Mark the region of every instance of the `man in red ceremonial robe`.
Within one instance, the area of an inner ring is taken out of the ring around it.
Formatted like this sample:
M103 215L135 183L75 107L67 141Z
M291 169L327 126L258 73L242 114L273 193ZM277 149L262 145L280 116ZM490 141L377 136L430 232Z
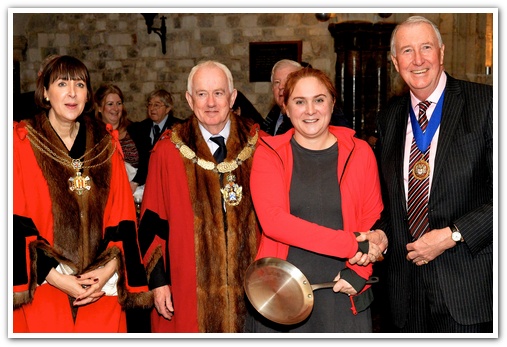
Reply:
M154 293L155 308L152 314L152 332L193 332L230 333L243 331L247 302L243 287L244 273L256 255L259 233L250 193L249 183L252 157L258 136L258 128L249 118L236 116L231 110L237 93L233 86L232 75L227 67L215 61L208 61L199 64L193 68L188 77L187 100L194 113L187 121L165 132L155 146L151 155L143 201L139 231L139 241L149 280L149 287ZM216 159L220 145L215 143L217 137L222 137L226 147L226 158L220 163Z

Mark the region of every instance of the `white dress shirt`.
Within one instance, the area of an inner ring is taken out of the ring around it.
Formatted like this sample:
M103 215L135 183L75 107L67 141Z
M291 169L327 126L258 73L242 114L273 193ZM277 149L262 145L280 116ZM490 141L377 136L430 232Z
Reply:
M409 161L413 135L410 116L408 114L408 122L406 132L406 138L404 156L404 182L406 201L408 201L408 191L409 169ZM442 73L437 87L434 91L427 99L431 103L426 112L427 117L429 122L434 111L437 103L445 88L447 77L444 71ZM429 181L429 191L431 195L432 178L434 170L434 165L437 148L440 126L440 124L431 141L429 157L430 170ZM419 113L419 103L426 100L418 100L410 91L411 99L411 104L416 118Z

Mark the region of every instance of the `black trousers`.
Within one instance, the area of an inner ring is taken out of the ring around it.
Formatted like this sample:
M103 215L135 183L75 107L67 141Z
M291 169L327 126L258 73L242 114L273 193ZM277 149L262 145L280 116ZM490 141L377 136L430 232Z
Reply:
M132 309L127 309L126 311L127 329L127 333L151 333L151 322L150 318L152 309L147 309L136 308Z
M409 312L411 312L404 327L398 330L401 333L493 333L493 321L478 324L466 325L460 324L453 319L447 308L443 299L441 290L438 285L438 276L433 266L432 261L426 265L421 266L413 265L412 278L412 289ZM465 293L455 293L462 296Z

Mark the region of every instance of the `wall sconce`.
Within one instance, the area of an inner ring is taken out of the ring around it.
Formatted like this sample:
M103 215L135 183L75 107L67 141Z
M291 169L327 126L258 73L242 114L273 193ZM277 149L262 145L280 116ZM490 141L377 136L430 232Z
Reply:
M145 19L145 20L147 27L148 34L151 34L152 31L156 33L161 39L162 47L162 53L165 54L166 52L166 26L165 21L166 17L164 16L161 17L161 27L159 28L155 28L153 27L154 19L158 14L148 13L142 13L142 14Z

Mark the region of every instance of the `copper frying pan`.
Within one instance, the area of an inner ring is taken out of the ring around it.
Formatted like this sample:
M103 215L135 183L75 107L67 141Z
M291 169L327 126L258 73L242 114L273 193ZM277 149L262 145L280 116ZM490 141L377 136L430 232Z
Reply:
M287 325L297 324L307 318L313 309L314 300L313 291L318 289L327 288L332 288L336 282L330 282L312 285L301 271L294 265L280 258L267 257L256 260L248 267L245 278L244 287L248 298L256 310L266 318L277 323ZM372 277L365 283L370 284L379 282L377 277Z

